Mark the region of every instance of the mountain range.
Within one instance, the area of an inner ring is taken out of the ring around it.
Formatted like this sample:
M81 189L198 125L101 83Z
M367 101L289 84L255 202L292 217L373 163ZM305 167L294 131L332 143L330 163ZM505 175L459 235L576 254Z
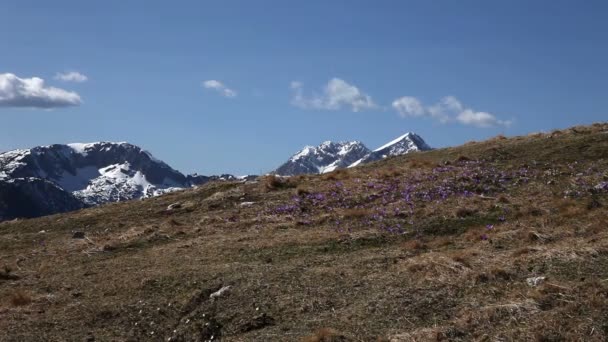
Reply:
M341 142L336 142L326 141L317 146L307 146L293 155L290 159L275 170L274 174L285 176L290 176L302 174L320 174L330 172L339 169L347 168L380 160L392 156L396 156L418 151L430 150L431 148L420 136L411 132L409 132L397 138L372 151L359 141Z
M97 142L85 144L58 144L10 151L0 154L0 221L17 217L33 217L74 210L105 203L150 197L202 184L212 180L236 180L233 175L210 176L194 175L185 175L166 164L139 147L128 143Z
M124 142L96 142L90 143L56 144L0 153L0 221L16 218L29 218L76 210L105 203L147 198L203 184L210 181L239 180L233 175L206 176L195 174L186 175L174 169L164 162L153 157L151 153L137 146ZM278 175L319 174L367 163L388 157L431 149L421 137L413 133L408 133L372 151L359 141L343 142L326 141L316 147L306 146L273 172ZM246 176L240 179L251 180L257 176Z

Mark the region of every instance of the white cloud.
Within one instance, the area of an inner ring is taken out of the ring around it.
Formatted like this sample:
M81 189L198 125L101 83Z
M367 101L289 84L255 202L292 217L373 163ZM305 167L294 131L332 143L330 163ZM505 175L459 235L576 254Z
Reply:
M433 105L425 107L419 100L413 97L404 96L393 101L392 106L402 117L414 117L427 116L437 120L442 123L457 122L466 125L479 127L510 126L512 122L500 120L490 113L486 112L479 112L464 106L455 96L447 96L443 98L437 103Z
M470 109L466 109L457 115L456 120L463 124L467 125L471 125L479 127L505 126L510 126L512 122L510 121L505 121L497 119L494 115L486 112L476 112Z
M406 117L411 116L415 117L425 115L425 109L420 101L414 97L404 96L393 101L392 106L402 117Z
M294 93L291 103L298 107L306 109L338 110L344 107L349 108L354 112L377 108L371 97L363 92L355 86L350 84L339 78L332 78L325 86L321 95L313 93L310 97L304 96L302 83L297 81L292 81L290 87Z
M237 92L225 86L222 82L215 80L208 80L203 82L203 87L207 89L210 89L214 90L218 92L223 96L228 98L232 98L237 96Z
M463 106L460 101L456 98L452 96L446 96L437 103L425 109L428 115L442 123L446 123L452 120L453 113L458 113L463 110Z
M80 83L85 82L89 79L88 78L87 76L81 73L75 71L71 71L71 72L58 73L55 75L55 79L58 80L68 82L73 82Z
M10 73L0 74L0 107L44 108L48 109L60 107L78 106L83 102L77 93L58 88L47 86L44 80L38 77L26 78L20 78Z

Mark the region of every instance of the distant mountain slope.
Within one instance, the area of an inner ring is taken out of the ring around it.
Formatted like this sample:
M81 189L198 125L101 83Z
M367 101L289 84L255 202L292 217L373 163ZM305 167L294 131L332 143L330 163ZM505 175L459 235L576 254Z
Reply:
M327 141L315 147L311 146L307 146L294 155L285 163L275 170L275 174L284 175L312 174L330 172L339 168L344 168L368 154L370 150L360 142L356 141L344 142L335 142Z
M391 156L403 155L411 152L430 150L431 148L419 135L409 132L372 151L367 148L364 144L358 141L346 142L335 142L327 141L315 147L311 146L307 146L295 154L286 162L274 171L275 174L286 176L291 176L301 174L319 174L333 171L337 169L352 167L385 158Z
M30 218L76 210L86 207L80 200L70 193L60 188L53 183L49 181L38 178L19 178L8 180L0 180L0 221L15 218Z
M19 209L17 204L11 204L10 214L6 205L4 211L0 205L0 217L8 218L25 216L31 217L72 210L98 204L149 197L220 179L231 180L236 178L232 175L212 176L190 175L186 176L139 147L128 143L97 142L85 144L78 143L64 145L58 144L10 151L0 154L0 185L5 192L3 198L34 209ZM53 200L51 204L44 195L46 191ZM18 201L11 200L18 197L22 199Z
M364 157L349 165L349 167L353 167L357 165L371 162L383 159L387 157L402 155L413 152L430 150L431 148L420 136L411 132L409 132L399 137L376 149Z

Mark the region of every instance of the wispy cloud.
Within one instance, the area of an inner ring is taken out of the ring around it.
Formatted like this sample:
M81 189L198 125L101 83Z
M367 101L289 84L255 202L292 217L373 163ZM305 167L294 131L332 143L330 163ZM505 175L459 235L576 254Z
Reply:
M371 97L363 92L355 86L339 78L333 78L324 86L322 94L313 94L309 96L304 96L303 85L300 81L292 81L290 87L293 92L293 97L291 103L295 106L305 109L334 110L338 110L344 108L348 108L355 112L377 108Z
M414 97L404 96L393 101L392 105L398 112L402 117L415 117L422 116L426 114L426 110L418 99Z
M424 106L421 101L414 97L404 96L393 101L392 106L402 117L421 117L425 116L430 117L442 123L454 122L477 127L489 127L502 126L509 127L513 122L509 120L501 120L491 113L476 111L463 105L455 96L447 96L443 98L438 102L430 106Z
M88 78L87 76L79 72L75 71L69 71L71 72L57 73L54 78L57 80L68 82L73 82L80 83L85 82L89 79Z
M42 78L35 77L29 78L20 78L13 74L9 73L0 74L0 107L42 108L47 109L62 107L77 106L83 102L80 97L76 92L68 91L63 89L47 86Z
M223 96L229 98L233 98L237 96L237 92L231 89L226 86L221 82L216 80L207 80L203 82L203 87L206 89L214 90L216 91Z

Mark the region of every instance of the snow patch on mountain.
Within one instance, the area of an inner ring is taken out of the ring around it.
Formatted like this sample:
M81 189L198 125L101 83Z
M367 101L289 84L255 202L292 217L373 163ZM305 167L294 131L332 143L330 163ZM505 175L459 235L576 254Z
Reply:
M82 154L84 155L87 148L88 147L93 144L75 143L71 143L66 145L76 152L74 153Z
M114 164L97 170L99 176L95 178L90 179L87 186L81 190L74 191L74 195L79 198L88 205L94 205L109 202L114 202L138 198L147 198L174 191L180 190L184 187L168 186L161 184L156 185L149 182L145 174L138 170L134 170L128 161L121 164ZM165 183L171 183L169 180Z
M61 212L87 206L111 202L156 196L165 193L192 187L214 180L236 180L232 175L211 176L191 175L184 175L158 159L154 158L151 153L129 143L95 142L93 143L73 143L65 145L58 144L11 151L0 153L0 181L4 182L6 191L11 191L12 197L19 196L32 200L21 208L17 206L10 210L18 217L33 217L54 212ZM45 197L40 195L45 189L53 193L56 203L45 203ZM0 217L11 217L5 213ZM65 203L65 208L61 208L61 203ZM34 208L45 208L40 210Z
M430 150L431 148L420 136L411 132L409 132L379 147L367 155L348 166L350 168L359 165L383 159L392 156L404 155L413 152Z
M301 150L294 154L289 160L274 171L275 174L286 176L311 173L325 173L330 172L339 168L345 167L369 153L371 151L360 142L356 141L339 142L325 141L317 146L306 146Z
M409 136L412 133L407 133L381 146L374 150L374 152L376 152L391 146L399 142L403 139Z
M289 158L289 160L274 171L276 175L291 176L301 174L319 174L331 172L341 168L348 168L385 158L391 156L401 155L417 151L422 151L431 149L421 137L414 133L409 132L396 138L372 151L367 148L360 141L342 142L325 141L318 146L306 146Z

